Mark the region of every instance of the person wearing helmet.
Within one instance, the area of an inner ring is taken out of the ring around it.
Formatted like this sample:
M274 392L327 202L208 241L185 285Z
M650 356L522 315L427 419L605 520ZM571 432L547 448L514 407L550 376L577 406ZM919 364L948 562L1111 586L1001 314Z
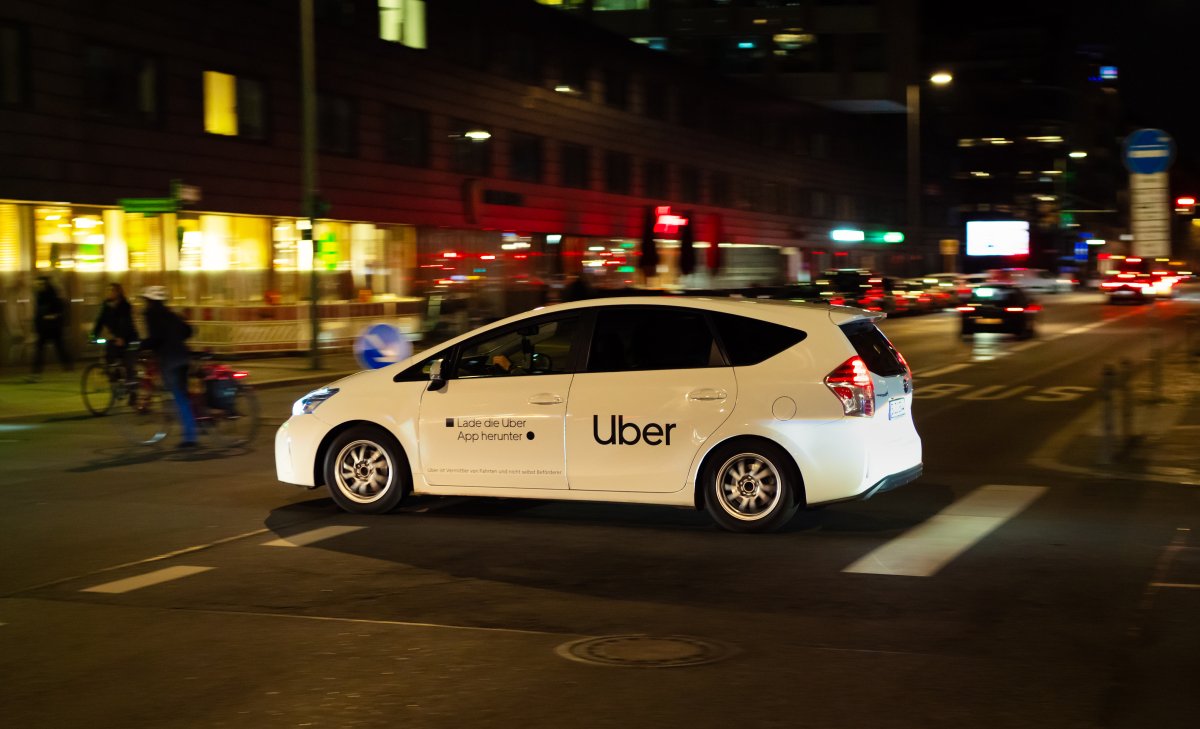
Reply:
M149 286L141 295L146 304L144 314L147 333L143 346L154 352L158 359L164 384L171 392L178 410L183 430L183 440L179 443L180 448L196 447L197 428L189 397L187 382L191 353L185 341L192 336L192 327L166 305L167 291L164 286Z

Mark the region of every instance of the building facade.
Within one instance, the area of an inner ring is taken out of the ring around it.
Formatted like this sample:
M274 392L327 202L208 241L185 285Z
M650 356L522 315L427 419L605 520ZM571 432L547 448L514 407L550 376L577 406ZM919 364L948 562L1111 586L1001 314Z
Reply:
M661 256L648 281L660 285L766 283L840 263L887 267L912 264L900 245L831 243L829 230L848 226L873 232L900 227L903 209L898 153L849 116L723 80L530 1L317 0L316 45L319 215L311 246L302 233L300 49L296 1L180 3L9 0L0 12L0 268L6 361L20 360L32 318L28 293L34 276L49 275L73 302L73 333L82 338L107 281L120 281L130 290L162 282L201 329L200 342L226 350L306 348L304 309L314 268L322 308L322 344L343 346L365 320L396 318L412 329L430 329L421 319L466 297L476 318L524 309L544 298L544 282L579 272L603 286L647 282L638 264L648 210L686 218L698 247L719 247L720 269L681 276L676 259L678 231L668 226L653 234Z

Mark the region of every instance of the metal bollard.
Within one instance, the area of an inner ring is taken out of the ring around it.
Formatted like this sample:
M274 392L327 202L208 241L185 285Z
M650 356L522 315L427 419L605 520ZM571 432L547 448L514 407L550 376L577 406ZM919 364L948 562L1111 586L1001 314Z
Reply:
M1102 465L1112 465L1115 445L1115 405L1113 392L1117 385L1117 371L1111 364L1107 364L1102 367L1101 382L1102 414L1103 422L1101 449L1098 455L1097 462Z
M1133 431L1133 396L1132 379L1133 371L1132 362L1127 358L1123 358L1120 362L1119 380L1121 401L1120 428L1121 444L1123 448L1128 446L1135 435Z

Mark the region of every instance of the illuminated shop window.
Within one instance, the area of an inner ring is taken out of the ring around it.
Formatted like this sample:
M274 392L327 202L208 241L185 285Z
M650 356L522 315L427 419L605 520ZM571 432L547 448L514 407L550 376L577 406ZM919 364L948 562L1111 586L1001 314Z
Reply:
M426 25L424 0L378 0L380 37L385 40L398 43L413 48L426 49Z
M183 231L178 268L182 271L253 271L265 269L270 231L270 220L263 218L245 216L207 215L180 219L179 224Z
M105 270L105 231L102 213L97 210L87 210L68 207L36 207L35 212L35 269L60 269L90 272Z
M265 98L261 82L214 71L205 71L203 75L205 131L212 134L242 137L252 139L262 139L265 135Z
M0 272L14 272L20 270L20 230L18 208L17 204L0 204Z
M128 267L132 270L158 271L162 269L162 216L147 216L140 214L123 214L124 238L128 254Z

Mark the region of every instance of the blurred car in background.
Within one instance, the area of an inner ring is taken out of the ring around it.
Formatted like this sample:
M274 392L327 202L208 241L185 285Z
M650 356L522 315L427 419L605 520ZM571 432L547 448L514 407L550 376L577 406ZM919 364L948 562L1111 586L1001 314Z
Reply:
M1036 336L1036 319L1042 308L1029 292L1015 285L998 283L975 287L965 303L955 308L961 313L961 336L971 336L980 332L992 332L1009 333L1023 339Z
M971 283L966 274L950 272L926 274L920 279L924 284L941 292L946 298L946 306L956 306L964 300L970 293Z
M1047 294L1065 293L1074 290L1077 283L1074 279L1065 276L1061 277L1044 269L1012 268L1003 268L988 270L990 280L999 283L1007 283L1032 292Z
M1118 272L1107 277L1101 284L1101 289L1106 295L1106 300L1108 304L1121 303L1145 303L1152 300L1157 296L1156 291L1157 283L1151 274L1136 272Z
M820 289L820 295L825 303L862 308L868 310L895 314L898 310L896 298L886 283L883 276L866 269L845 268L824 270L815 283ZM901 302L901 308L908 309L906 302Z

